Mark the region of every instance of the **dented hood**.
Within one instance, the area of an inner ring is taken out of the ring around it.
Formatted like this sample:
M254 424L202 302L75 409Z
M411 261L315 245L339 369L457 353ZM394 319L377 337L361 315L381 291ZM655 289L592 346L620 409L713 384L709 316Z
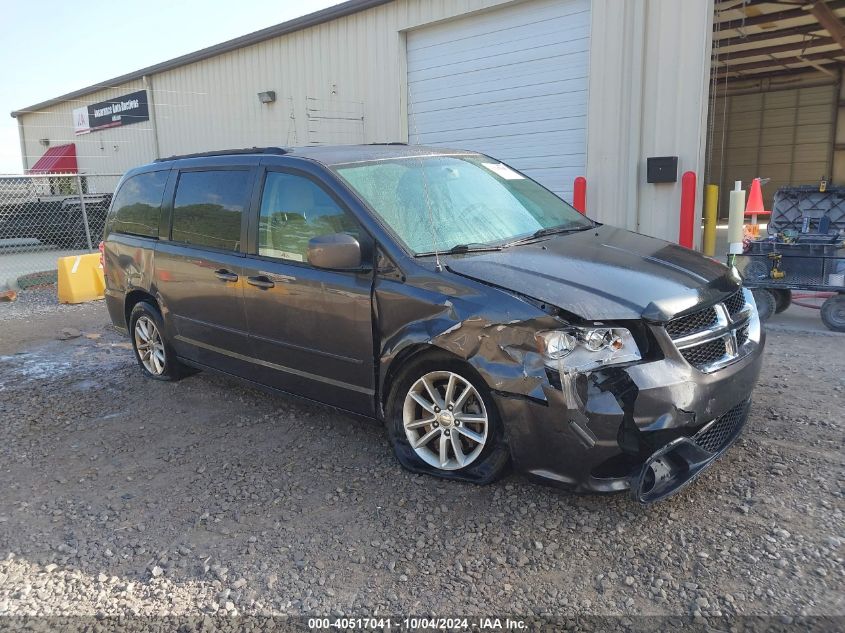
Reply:
M455 273L538 299L587 320L618 320L643 318L653 321L664 321L703 302L715 301L736 290L740 282L727 267L696 252L664 241L610 226L599 226L591 230L554 236L547 239L490 253L468 254L451 258L447 267Z

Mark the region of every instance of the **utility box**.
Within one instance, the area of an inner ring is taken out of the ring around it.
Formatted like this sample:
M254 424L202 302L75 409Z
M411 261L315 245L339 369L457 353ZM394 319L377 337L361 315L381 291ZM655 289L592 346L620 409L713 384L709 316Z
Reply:
M677 182L678 166L678 156L671 156L667 157L647 157L647 183L672 183Z
M781 187L775 194L771 217L767 227L768 236L745 244L744 253L735 257L735 264L747 287L756 288L844 292L845 286L842 281L845 273L845 187L830 186L823 192L816 186Z

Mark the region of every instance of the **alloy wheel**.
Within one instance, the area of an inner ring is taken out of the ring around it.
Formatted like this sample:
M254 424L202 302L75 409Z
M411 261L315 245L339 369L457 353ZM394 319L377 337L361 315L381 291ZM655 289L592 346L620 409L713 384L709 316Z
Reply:
M470 381L456 373L448 371L436 371L425 374L411 386L405 398L403 409L403 425L408 441L418 457L431 466L443 470L457 470L470 465L480 456L487 442L489 425L488 414L480 394Z
M150 317L143 315L136 320L134 331L134 337L137 353L145 369L156 377L162 375L165 370L166 358L164 346L161 336L155 323Z

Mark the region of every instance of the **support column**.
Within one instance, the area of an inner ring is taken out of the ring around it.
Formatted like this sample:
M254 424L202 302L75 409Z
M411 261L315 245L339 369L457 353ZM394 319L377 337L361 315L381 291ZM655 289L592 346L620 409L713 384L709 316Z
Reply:
M587 200L588 214L598 220L672 241L677 241L679 227L680 175L693 170L702 182L706 140L709 80L713 17L713 0L627 0L623 3L615 0L592 0L591 69L589 84L587 175L591 194ZM646 184L646 158L650 156L678 156L678 181L674 183ZM701 216L702 193L696 192L696 218ZM700 225L695 222L695 244L701 244Z

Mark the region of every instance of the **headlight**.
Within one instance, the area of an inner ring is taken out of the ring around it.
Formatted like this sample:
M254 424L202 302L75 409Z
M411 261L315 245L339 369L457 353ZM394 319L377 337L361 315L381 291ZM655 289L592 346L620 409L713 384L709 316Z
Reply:
M743 287L743 292L746 303L751 307L751 313L748 322L748 341L755 343L759 343L761 338L761 326L757 306L751 290Z
M547 365L564 373L588 371L601 366L641 360L641 354L629 330L622 328L606 328L600 327L592 328L570 327L565 329L539 332L535 337L540 352L544 357Z

